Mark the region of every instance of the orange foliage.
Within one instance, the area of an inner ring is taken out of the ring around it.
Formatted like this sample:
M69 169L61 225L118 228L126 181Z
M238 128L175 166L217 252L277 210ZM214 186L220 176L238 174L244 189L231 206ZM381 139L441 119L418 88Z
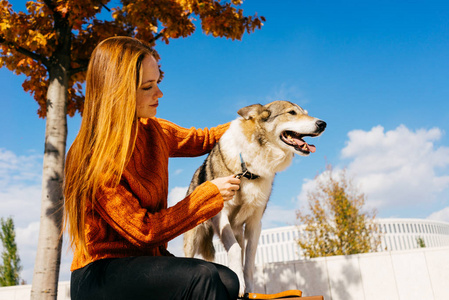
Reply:
M240 40L245 32L250 33L261 28L264 17L252 16L244 16L242 9L237 8L243 1L233 0L229 3L212 0L121 0L122 6L113 8L109 20L95 18L108 4L109 0L44 0L30 1L26 3L27 12L14 12L8 0L0 0L0 67L5 67L17 74L25 74L27 78L23 84L24 90L32 94L39 105L38 114L41 118L46 116L46 95L48 87L48 70L51 65L57 63L62 47L61 43L70 43L70 69L66 71L70 76L68 91L67 113L72 116L78 111L82 113L83 101L82 84L85 80L85 72L91 52L100 41L110 36L119 35L132 36L146 41L153 45L158 38L168 44L170 39L190 36L195 30L195 17L200 19L203 33L217 37L223 37ZM70 27L72 34L68 37L62 36L61 23Z

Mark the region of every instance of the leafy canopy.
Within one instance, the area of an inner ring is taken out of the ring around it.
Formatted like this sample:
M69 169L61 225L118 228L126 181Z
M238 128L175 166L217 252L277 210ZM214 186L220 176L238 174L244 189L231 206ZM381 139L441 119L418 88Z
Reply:
M0 67L5 67L17 74L23 74L27 77L23 84L24 90L32 94L39 105L38 114L41 118L46 116L46 95L48 87L48 71L51 66L58 63L58 54L70 55L70 60L68 96L67 113L72 117L76 111L82 112L84 96L82 92L82 84L85 80L85 73L91 52L100 41L110 36L119 35L131 36L149 42L153 47L157 39L169 44L170 39L189 36L196 30L197 18L201 21L202 31L208 35L240 40L245 32L250 33L261 28L264 17L242 15L244 10L237 8L244 1L234 0L228 3L222 1L206 0L121 0L119 6L108 9L109 0L40 0L27 2L26 6L27 12L14 12L8 0L0 0ZM69 42L69 53L60 49ZM104 14L106 9L111 15Z
M305 225L303 234L298 242L300 246L304 251L305 256L309 258L338 255L347 255L360 253L377 252L380 245L380 234L378 228L375 223L375 211L369 212L362 211L365 203L365 195L358 192L349 179L347 179L345 169L337 177L333 173L332 169L329 165L322 178L316 178L317 185L316 189L308 194L308 203L309 215L299 210L297 216L301 223Z
M5 221L2 217L0 220L1 229L0 232L0 240L2 244L3 250L1 255L0 274L0 286L11 286L18 285L20 279L19 274L22 268L20 262L17 245L15 241L15 234L14 223L12 218L7 218Z

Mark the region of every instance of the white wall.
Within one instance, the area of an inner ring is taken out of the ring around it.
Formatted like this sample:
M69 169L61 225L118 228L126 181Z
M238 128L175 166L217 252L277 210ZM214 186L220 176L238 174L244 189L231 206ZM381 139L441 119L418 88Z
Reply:
M376 219L375 222L380 226L381 234L381 245L377 251L401 251L419 248L417 240L419 238L423 240L426 248L435 247L442 247L449 246L449 223L424 219ZM258 245L256 257L256 265L260 265L270 263L305 259L303 252L298 243L298 239L304 235L305 224L300 226L289 226L266 229L262 230ZM216 250L215 257L215 261L222 264L227 265L227 254L220 240L218 238L213 241Z
M318 295L323 295L326 300L441 300L449 300L449 246L439 248L424 248L412 250L329 257L279 263L272 263L256 267L256 292L267 293L273 293L289 289L299 289L303 291L303 296ZM0 300L18 300L29 299L31 285L0 288ZM69 282L60 282L58 300L69 300Z
M31 285L19 285L21 286L0 287L0 300L26 300L30 299ZM57 300L70 300L70 283L67 281L63 282L60 282L58 286L58 295Z
M424 300L449 300L449 246L440 248L425 248L413 250L374 253L345 256L339 256L281 263L272 263L257 268L256 273L257 292L266 293L272 293L288 289L301 289L304 296L323 295L326 300L380 300Z

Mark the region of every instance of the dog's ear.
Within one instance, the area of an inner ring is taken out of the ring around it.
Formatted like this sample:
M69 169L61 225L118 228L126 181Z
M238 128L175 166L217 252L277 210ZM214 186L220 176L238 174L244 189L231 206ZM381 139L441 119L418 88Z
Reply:
M262 121L266 122L269 118L271 115L271 111L265 108L264 108L260 115L262 120Z
M254 104L240 109L237 113L245 119L248 120L257 116L262 112L263 108L264 107L260 104Z
M268 119L271 114L272 113L263 106L264 105L259 104L255 104L243 108L238 111L238 114L247 120L252 119L254 119L259 116L264 122Z

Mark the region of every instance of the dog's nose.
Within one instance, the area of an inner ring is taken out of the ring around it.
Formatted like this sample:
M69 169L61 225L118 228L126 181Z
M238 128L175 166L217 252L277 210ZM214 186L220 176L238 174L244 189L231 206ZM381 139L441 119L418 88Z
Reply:
M327 125L326 122L322 121L323 120L318 120L317 122L316 120L316 125L317 127L320 132L324 131Z

